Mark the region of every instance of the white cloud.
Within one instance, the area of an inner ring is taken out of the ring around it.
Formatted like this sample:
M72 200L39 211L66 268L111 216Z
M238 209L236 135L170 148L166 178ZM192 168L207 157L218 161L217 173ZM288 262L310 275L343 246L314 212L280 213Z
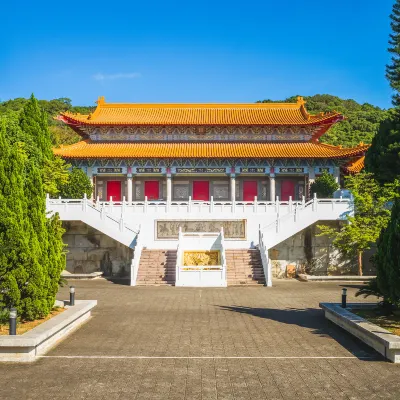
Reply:
M98 73L94 75L93 74L93 79L97 80L98 81L110 80L125 79L133 79L141 77L141 74L137 72L132 72L134 73L122 73L108 74Z

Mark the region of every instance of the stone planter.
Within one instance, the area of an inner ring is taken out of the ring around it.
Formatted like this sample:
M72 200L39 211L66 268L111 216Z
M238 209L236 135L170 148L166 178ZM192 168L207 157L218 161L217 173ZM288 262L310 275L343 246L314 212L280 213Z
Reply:
M44 354L87 320L90 319L91 311L97 304L97 300L76 300L75 306L69 307L61 314L57 315L22 335L10 336L0 336L0 362L29 362L36 361L40 355Z
M375 308L377 304L368 304L350 303L346 309L342 308L340 304L334 303L320 303L320 307L325 311L325 317L358 338L381 354L393 363L400 363L400 336L393 334L387 330L378 326L351 312L351 309Z

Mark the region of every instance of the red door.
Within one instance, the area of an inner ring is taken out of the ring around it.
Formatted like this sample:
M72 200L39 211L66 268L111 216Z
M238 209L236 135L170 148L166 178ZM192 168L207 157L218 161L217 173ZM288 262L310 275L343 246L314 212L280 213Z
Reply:
M159 182L157 181L145 181L144 184L144 192L147 197L148 200L158 200L159 198Z
M193 181L193 200L201 200L208 201L209 199L209 182L207 181Z
M258 188L257 181L244 181L243 184L243 200L246 201L254 201L255 196L259 195L258 194Z
M107 181L107 200L109 201L111 196L113 201L121 201L121 181Z
M283 180L281 184L281 201L288 201L290 196L291 196L294 201L295 197L295 182L291 180Z

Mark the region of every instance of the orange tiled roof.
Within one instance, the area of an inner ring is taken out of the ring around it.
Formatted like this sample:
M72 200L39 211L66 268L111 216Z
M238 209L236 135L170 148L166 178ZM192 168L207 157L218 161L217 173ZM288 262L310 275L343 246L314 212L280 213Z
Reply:
M213 126L222 125L296 125L300 126L335 122L344 117L339 113L321 113L317 115L311 115L306 111L304 98L299 97L297 103L264 103L242 104L142 104L106 103L103 97L99 97L97 108L93 113L88 115L74 114L66 112L61 114L61 119L72 126L97 125L207 125Z
M365 156L363 156L353 161L346 166L346 170L351 174L359 173L360 171L364 169L365 163Z
M85 140L71 145L54 149L54 153L65 158L345 158L360 155L367 149L369 145L364 145L353 148L342 148L325 144L312 142L282 143L222 143L218 142L208 143L154 143L132 142L113 143L95 142Z

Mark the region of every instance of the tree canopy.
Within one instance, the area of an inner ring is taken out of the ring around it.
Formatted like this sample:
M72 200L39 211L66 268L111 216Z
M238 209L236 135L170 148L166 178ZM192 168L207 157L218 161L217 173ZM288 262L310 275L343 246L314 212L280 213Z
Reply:
M373 173L380 183L390 182L400 176L400 0L397 0L393 6L393 10L391 16L391 28L392 32L390 35L389 46L389 52L392 54L391 61L386 67L386 76L394 92L392 98L392 102L395 107L381 124L377 134L374 138L366 156L366 170Z
M16 307L22 319L31 320L47 315L53 307L61 273L65 266L65 258L61 223L57 216L47 218L43 180L43 171L46 164L54 161L46 117L33 95L25 104L17 118L2 118L0 133L0 287L0 306Z
M381 183L391 182L400 176L400 115L396 112L391 112L389 117L381 123L378 133L374 138L371 146L368 150L366 156L365 163L367 171L373 173L376 179Z
M71 144L80 140L80 136L66 125L63 122L53 119L61 112L69 111L75 113L87 114L93 111L96 107L92 106L72 106L70 98L59 98L58 99L48 100L38 100L38 106L45 111L47 118L47 122L51 135L52 144L56 146L63 144ZM0 116L20 113L29 100L25 98L16 98L4 102L0 102Z
M372 244L376 242L382 229L386 227L390 219L391 211L388 205L395 199L399 197L400 182L397 180L392 183L388 183L382 186L375 180L372 174L362 172L356 175L347 177L345 187L351 191L354 198L354 209L353 215L348 215L347 218L348 223L343 225L339 231L328 226L319 226L322 235L327 235L333 238L333 243L336 248L340 249L343 254L349 256L358 255L359 273L362 276L362 255L364 251L371 248Z
M334 176L330 174L326 171L323 171L322 175L316 178L314 182L310 186L310 194L312 195L315 193L318 197L327 198L332 198L335 191L339 189L339 185L336 181Z

